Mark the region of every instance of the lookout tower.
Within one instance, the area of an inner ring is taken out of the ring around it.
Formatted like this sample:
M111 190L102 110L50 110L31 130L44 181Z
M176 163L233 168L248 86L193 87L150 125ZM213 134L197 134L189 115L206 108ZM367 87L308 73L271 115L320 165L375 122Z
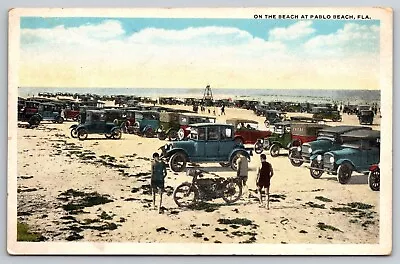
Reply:
M212 91L210 85L207 85L204 91L203 97L203 101L207 104L205 105L212 105L213 103L213 98Z

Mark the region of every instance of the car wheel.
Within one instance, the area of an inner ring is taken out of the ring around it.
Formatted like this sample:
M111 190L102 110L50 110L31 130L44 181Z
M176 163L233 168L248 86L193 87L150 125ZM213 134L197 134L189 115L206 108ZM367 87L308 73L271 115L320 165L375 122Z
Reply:
M178 135L178 140L183 140L185 137L185 132L183 128L179 129L178 133L177 137Z
M241 153L235 153L233 157L231 159L230 164L231 168L235 171L237 171L237 161L239 157L239 154Z
M77 138L78 137L78 133L76 129L77 128L73 128L72 130L71 128L71 133L70 133L72 138Z
M273 157L275 157L279 156L280 148L281 147L277 144L272 144L269 150L270 151L270 155Z
M85 140L88 136L88 131L85 129L79 129L78 132L78 136L79 140Z
M58 124L62 124L64 122L64 118L60 116L59 115L56 119L56 121Z
M223 195L222 197L224 201L228 204L231 204L237 201L241 198L242 194L242 186L238 182L233 179L232 179L225 181L223 188Z
M291 164L295 167L299 167L303 164L303 160L300 159L302 159L301 154L297 149L292 149L290 152L288 157L289 157Z
M339 183L344 184L348 183L351 177L352 173L352 167L349 163L345 162L341 164L338 169L337 179Z
M114 129L112 132L112 138L115 139L121 139L122 135L122 131L119 129Z
M314 179L318 179L322 176L323 172L322 170L317 170L323 168L323 164L322 162L318 162L315 158L311 163L310 174ZM317 168L318 169L313 169L313 168Z
M172 171L177 172L181 172L186 168L187 160L186 156L185 154L181 152L177 152L172 155L169 161L169 164Z
M379 191L380 189L380 171L378 168L377 170L371 171L369 172L368 179L368 183L371 190L375 191Z
M254 150L256 154L261 154L263 151L263 147L264 147L262 142L257 141L254 146Z
M180 207L188 207L193 206L198 198L199 194L197 187L192 184L188 182L187 182L180 184L174 191L173 196L174 202Z
M28 124L29 122L29 126L31 127L38 126L40 123L40 118L38 116L34 116L30 118Z
M178 135L177 132L178 131L172 130L170 132L169 130L168 136L169 140L173 141L177 140Z
M150 128L148 129L144 132L145 137L150 138L154 137L154 133L153 129Z
M159 132L157 135L158 139L161 140L165 140L166 139L166 135L165 132L161 131L163 132Z

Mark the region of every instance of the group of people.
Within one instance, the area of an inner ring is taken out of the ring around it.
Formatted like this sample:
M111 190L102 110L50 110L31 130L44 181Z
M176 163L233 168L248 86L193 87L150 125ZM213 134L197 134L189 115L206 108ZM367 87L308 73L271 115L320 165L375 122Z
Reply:
M163 213L162 206L162 198L164 190L165 179L167 175L166 165L164 163L160 158L159 153L153 153L153 160L151 164L151 186L153 201L153 208L156 209L156 193L159 193L160 196L158 210L159 214ZM266 207L269 211L269 203L270 197L269 192L271 179L274 174L272 166L267 160L265 154L261 154L260 157L261 161L261 165L257 171L256 185L258 189L260 207ZM248 174L249 169L248 166L248 161L247 157L240 153L236 163L237 167L237 177L239 178L245 193L247 193L248 197L248 202L250 202L251 195L249 190L247 186ZM264 203L262 193L263 189L265 191L266 199L266 206Z

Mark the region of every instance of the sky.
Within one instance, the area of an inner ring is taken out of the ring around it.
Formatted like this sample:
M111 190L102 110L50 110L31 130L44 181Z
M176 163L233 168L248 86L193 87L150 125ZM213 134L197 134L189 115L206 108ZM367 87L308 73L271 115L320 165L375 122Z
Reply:
M20 35L19 87L110 87L127 88L201 88L208 84L215 88L320 89L379 89L379 21L371 20L284 20L161 18L90 18L84 17L64 18L22 17Z

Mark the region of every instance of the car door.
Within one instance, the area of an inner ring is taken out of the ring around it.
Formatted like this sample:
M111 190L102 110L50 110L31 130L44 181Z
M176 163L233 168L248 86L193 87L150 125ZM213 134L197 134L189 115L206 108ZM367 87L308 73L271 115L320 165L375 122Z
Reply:
M205 159L208 160L217 160L219 155L219 127L215 126L209 126L211 127L207 127L206 131L207 137L206 136L205 151Z
M219 150L218 157L219 155L219 160L223 161L227 161L229 160L229 156L236 144L234 140L234 132L233 127L225 126L227 127L220 127L220 133Z
M199 161L206 160L207 155L205 150L207 141L206 140L206 128L202 127L196 128L197 136L193 141L194 147L193 158L190 159L193 161Z

